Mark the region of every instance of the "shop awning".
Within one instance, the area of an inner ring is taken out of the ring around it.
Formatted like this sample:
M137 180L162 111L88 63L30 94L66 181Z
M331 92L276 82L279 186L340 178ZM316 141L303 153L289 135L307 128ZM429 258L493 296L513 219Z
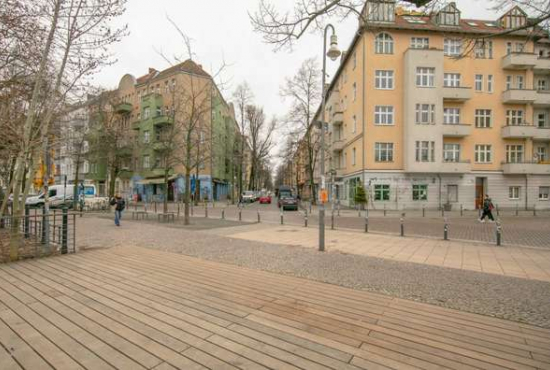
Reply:
M143 179L137 182L137 183L141 185L156 184L164 184L164 178L156 178L152 179Z

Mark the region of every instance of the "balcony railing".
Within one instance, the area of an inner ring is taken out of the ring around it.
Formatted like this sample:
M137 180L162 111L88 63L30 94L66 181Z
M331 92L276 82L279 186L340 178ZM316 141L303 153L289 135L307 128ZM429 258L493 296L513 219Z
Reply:
M536 97L536 99L533 104L536 106L546 108L550 107L550 90L537 90Z
M131 112L133 108L132 104L125 102L124 102L117 104L115 107L115 112L118 113L129 113Z
M546 126L540 127L542 126L537 126L533 138L535 140L550 141L550 126Z
M533 89L508 89L502 93L502 102L506 104L526 104L535 102L537 98L537 91Z
M502 167L502 171L506 174L538 174L542 175L546 174L550 174L550 161L520 161L514 162L508 161L504 161L501 163Z
M335 140L334 142L333 140L332 147L333 151L338 152L338 151L342 151L345 145L345 141L343 140Z
M530 69L534 67L537 63L538 56L534 53L518 52L512 52L503 57L501 61L501 65L503 69L522 70Z
M501 136L505 139L521 139L532 138L536 134L537 128L533 125L529 123L524 123L517 125L507 125L501 128Z
M157 115L153 117L153 125L158 126L167 125L172 123L173 121L171 117L164 115Z
M472 130L472 125L468 124L443 124L443 136L446 137L464 137L470 135Z
M469 87L461 87L443 86L443 99L451 101L465 101L471 99L472 95L472 89Z
M535 73L548 73L550 70L550 57L538 57L534 68Z

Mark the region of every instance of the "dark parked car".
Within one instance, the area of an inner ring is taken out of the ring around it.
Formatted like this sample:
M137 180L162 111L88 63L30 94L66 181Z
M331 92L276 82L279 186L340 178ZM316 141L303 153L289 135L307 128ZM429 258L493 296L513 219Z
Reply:
M298 210L298 199L295 197L291 195L284 195L278 199L278 207L283 209L281 210Z

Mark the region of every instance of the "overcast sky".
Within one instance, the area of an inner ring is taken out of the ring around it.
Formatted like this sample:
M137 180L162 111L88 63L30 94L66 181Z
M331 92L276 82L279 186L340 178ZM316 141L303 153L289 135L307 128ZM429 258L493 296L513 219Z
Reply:
M181 38L166 18L168 14L187 35L193 39L194 59L209 72L217 70L224 60L228 65L223 75L224 79L230 82L224 92L226 99L230 100L232 90L243 80L249 81L255 95L255 103L264 106L267 115L284 115L287 104L279 97L279 88L286 76L292 76L304 59L317 56L320 62L322 50L322 36L318 34L308 35L299 41L292 52L282 51L274 53L271 46L262 43L261 35L254 33L247 14L256 10L259 0L157 0L153 1L129 0L126 13L120 21L128 24L130 34L112 49L118 63L101 71L95 78L94 83L107 88L114 88L125 73L130 73L137 77L147 73L147 69L151 67L161 70L170 66L157 52L161 50L168 55L183 55L185 51ZM497 15L486 9L487 0L457 0L457 4L464 18L496 19ZM351 42L358 21L351 19L345 23L335 24L339 38L341 49L346 49ZM289 8L296 0L274 0L277 6ZM329 72L333 73L337 63L331 62Z

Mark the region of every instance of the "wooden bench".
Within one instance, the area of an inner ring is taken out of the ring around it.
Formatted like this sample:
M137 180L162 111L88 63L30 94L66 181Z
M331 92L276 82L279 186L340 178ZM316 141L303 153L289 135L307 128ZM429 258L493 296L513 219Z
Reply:
M175 213L173 212L166 212L168 213L163 213L157 214L158 221L161 222L174 222L175 220Z
M148 219L148 212L144 211L132 211L132 219L140 220L140 216L142 220Z

